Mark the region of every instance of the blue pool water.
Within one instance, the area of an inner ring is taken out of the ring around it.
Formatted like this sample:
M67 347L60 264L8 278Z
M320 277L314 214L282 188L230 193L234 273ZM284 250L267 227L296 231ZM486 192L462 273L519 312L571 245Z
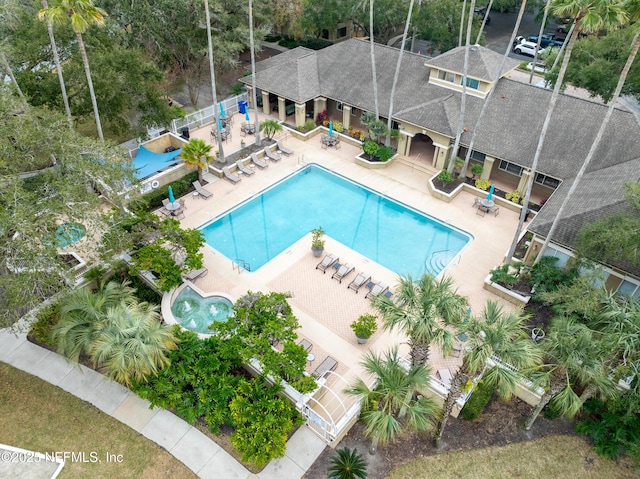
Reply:
M60 225L56 231L56 242L58 248L65 248L79 241L86 235L86 227L80 223L72 222L68 222Z
M171 308L176 321L182 326L197 333L210 334L213 332L208 327L214 322L226 322L229 317L233 312L233 305L231 301L221 296L216 296L202 297L192 289L187 287L178 295Z
M292 175L201 227L207 243L230 259L241 259L248 263L254 272L313 229L322 225L327 235L398 274L410 273L415 278L427 272L437 276L472 238L470 234L448 226L435 219L315 165L310 165ZM347 263L350 258L340 258Z

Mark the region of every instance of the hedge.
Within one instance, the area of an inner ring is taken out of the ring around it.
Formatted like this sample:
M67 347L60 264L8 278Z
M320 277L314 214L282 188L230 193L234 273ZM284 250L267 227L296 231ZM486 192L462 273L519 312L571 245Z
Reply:
M139 198L133 208L136 211L150 211L161 207L163 199L168 198L168 186L172 187L173 193L176 198L180 197L194 190L192 183L198 179L198 171L193 171L184 176L180 179L153 190Z
M488 386L481 380L477 385L471 396L470 396L461 412L461 416L465 419L471 421L478 417L492 397L496 387Z

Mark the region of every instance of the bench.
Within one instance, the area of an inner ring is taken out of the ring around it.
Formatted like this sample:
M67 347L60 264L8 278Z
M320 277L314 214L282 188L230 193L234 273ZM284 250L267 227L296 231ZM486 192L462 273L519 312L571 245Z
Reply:
M319 379L322 378L331 371L332 371L336 368L338 364L336 360L329 356L327 356L323 362L317 367L313 373L313 376Z

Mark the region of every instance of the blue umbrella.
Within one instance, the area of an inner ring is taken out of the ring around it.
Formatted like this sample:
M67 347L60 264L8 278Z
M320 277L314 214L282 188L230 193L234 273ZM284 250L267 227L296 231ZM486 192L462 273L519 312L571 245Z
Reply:
M218 127L219 131L222 131L223 127L219 116L217 123L218 123Z
M175 202L175 199L172 188L170 185L168 188L168 193L170 202L173 203Z
M246 121L248 122L250 121L250 117L247 109L245 116Z
M493 185L492 183L489 192L489 193L486 199L488 200L492 200L493 194L495 187L494 183Z
M220 117L224 117L226 116L223 104L224 103L220 102L219 107L219 115Z
M333 132L333 125L332 121L330 121L329 126L329 130L328 132L329 136L332 136Z

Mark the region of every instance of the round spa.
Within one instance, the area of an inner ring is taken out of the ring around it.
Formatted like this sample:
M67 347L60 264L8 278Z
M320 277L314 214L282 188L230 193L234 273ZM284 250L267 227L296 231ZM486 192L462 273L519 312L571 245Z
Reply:
M162 314L167 324L177 324L202 336L207 336L213 333L208 327L215 322L225 322L233 313L233 305L235 301L231 296L221 292L209 293L204 293L192 285L183 284L164 297L162 303Z
M59 226L56 231L56 239L58 248L62 249L76 243L86 235L86 227L80 223L72 222L66 222Z

